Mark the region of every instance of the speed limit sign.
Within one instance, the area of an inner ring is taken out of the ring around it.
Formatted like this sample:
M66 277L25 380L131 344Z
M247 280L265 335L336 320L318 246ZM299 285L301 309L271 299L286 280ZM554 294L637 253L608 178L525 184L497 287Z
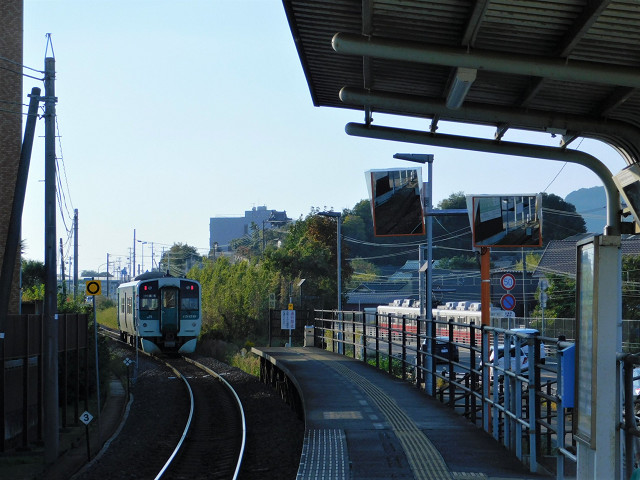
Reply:
M513 274L509 273L505 273L501 278L501 280L500 280L502 288L508 291L514 288L516 282L515 277Z

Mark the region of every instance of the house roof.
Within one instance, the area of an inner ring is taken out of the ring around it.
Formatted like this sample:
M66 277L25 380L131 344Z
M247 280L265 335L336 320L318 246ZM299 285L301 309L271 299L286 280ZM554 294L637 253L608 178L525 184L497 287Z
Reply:
M537 267L534 271L534 276L541 277L548 273L575 276L577 267L577 242L594 234L583 234L574 236L561 240L554 240L550 241L545 250ZM623 235L621 241L622 255L640 255L640 235Z

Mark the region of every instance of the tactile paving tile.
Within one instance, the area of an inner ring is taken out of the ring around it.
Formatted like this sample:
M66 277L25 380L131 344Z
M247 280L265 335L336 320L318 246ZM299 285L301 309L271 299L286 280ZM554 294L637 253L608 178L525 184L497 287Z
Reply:
M346 480L349 478L348 457L345 432L339 429L313 429L305 432L305 437L301 457L300 465L297 476L297 480L319 480L323 479L340 480Z

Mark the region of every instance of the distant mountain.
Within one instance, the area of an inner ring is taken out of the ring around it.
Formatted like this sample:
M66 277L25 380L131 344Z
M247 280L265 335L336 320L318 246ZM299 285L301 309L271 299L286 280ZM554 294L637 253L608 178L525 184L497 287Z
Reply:
M602 233L606 222L606 198L605 191L603 186L597 186L589 188L583 188L569 193L564 200L572 204L576 207L576 211L582 215L585 221L588 232L595 233Z

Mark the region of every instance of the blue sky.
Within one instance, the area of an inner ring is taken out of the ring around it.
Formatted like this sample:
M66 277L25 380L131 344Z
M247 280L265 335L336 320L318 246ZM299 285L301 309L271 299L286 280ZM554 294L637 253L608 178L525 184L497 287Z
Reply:
M458 190L468 194L549 192L565 197L570 191L601 184L595 175L583 167L544 160L525 159L349 137L343 132L346 122L363 122L362 112L314 107L280 0L24 0L24 65L43 70L47 42L44 34L51 33L57 73L56 86L59 141L57 153L64 165L62 173L68 209L79 209L80 269L105 269L107 252L124 266L132 248L134 228L138 239L154 244L155 254L177 242L190 244L207 253L210 216L240 216L255 206L265 205L270 209L284 210L294 219L307 214L312 206L342 210L368 196L363 174L368 169L410 166L392 157L395 152L434 153L434 204ZM23 222L27 259L44 259L44 138L44 121L39 122L32 158ZM580 140L571 146L599 157L615 173L626 165L614 150L595 141ZM439 132L493 138L493 129L459 124L440 124ZM377 125L426 129L428 121L377 115L373 117ZM559 139L548 135L509 131L504 140L556 145ZM25 99L33 86L43 87L40 81L24 78ZM65 224L59 216L57 236L67 240ZM145 247L145 268L151 264L150 247Z

